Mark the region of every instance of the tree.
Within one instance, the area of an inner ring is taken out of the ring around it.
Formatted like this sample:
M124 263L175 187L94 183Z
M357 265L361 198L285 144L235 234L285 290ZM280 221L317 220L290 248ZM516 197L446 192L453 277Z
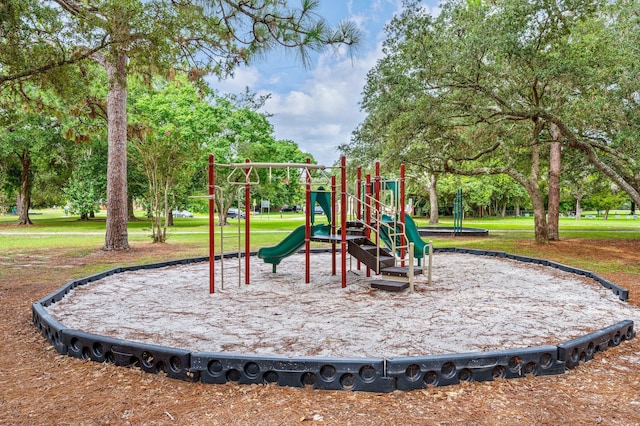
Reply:
M508 207L513 207L515 216L519 216L519 206L525 204L528 199L528 195L522 186L507 175L497 175L492 177L492 186L496 189L493 196L493 200L496 207L495 212L500 211L500 216L504 218Z
M628 199L628 195L622 191L613 183L612 183L607 179L601 179L599 183L599 190L593 193L589 196L588 201L591 207L596 209L599 211L604 210L603 220L607 220L611 209L615 209L621 207Z
M89 49L77 49L78 35L64 22L63 11L40 0L3 0L0 4L0 81L0 89L16 89L27 81L45 88L57 87L62 89L74 80L69 79L73 74L71 66L87 59L90 55L107 47L110 42L108 38L104 37L93 40Z
M67 186L63 190L68 199L69 213L80 215L80 220L84 221L88 220L92 213L97 212L100 200L100 193L97 187L96 182L91 170L90 159L91 154L89 151L85 157L80 160L72 174Z
M132 92L130 114L129 138L134 150L133 160L142 167L146 180L146 199L150 206L152 223L152 237L154 242L166 242L170 214L177 198L185 197L180 192L180 187L185 187L198 163L197 159L205 158L203 147L209 144L224 129L220 126L224 119L224 111L211 104L211 92L205 89L198 91L184 76L178 76L171 82L156 79L151 88L140 84L134 85Z
M438 175L427 170L423 169L424 170L417 170L416 172L410 171L407 177L410 181L408 188L418 195L424 197L426 191L429 207L429 225L434 225L439 223L439 210L437 186L438 179Z
M54 57L48 57L35 66L29 66L26 61L11 61L11 69L3 74L0 82L15 82L54 70L61 69L89 57L104 67L106 74L106 107L108 120L107 225L104 250L128 249L126 156L127 126L126 106L127 94L127 76L132 73L151 75L159 71L168 74L173 68L186 67L194 80L209 72L223 76L231 72L234 67L279 46L295 48L304 64L308 59L309 50L321 50L330 45L356 45L360 36L353 24L343 23L336 29L330 28L324 20L315 15L317 1L303 0L301 9L292 9L280 0L265 0L254 2L219 0L189 0L167 2L163 0L108 0L100 1L54 0L55 6L45 6L30 0L27 8L19 8L19 1L10 1L10 24L23 31L24 44L4 33L2 43L18 52L23 45L35 39L39 48L51 43L62 46ZM43 14L57 31L50 31L41 38L38 26L23 23L34 21Z
M536 241L548 242L548 228L541 184L548 165L551 140L550 128L552 123L561 136L556 138L574 155L579 152L633 197L637 199L637 153L628 148L630 134L637 134L637 122L629 115L638 113L638 81L630 77L637 68L630 46L638 46L637 16L631 12L630 2L594 2L590 0L513 2L502 0L488 2L459 0L445 3L438 18L426 15L417 2L408 2L404 11L387 27L388 37L385 43L385 56L369 74L362 106L369 113L357 136L378 151L385 140L387 150L399 156L411 152L420 162L442 165L442 171L468 175L507 174L528 190L534 210Z
M60 168L67 162L66 149L66 141L59 135L60 123L56 118L31 112L12 111L13 125L0 128L0 157L5 158L8 163L12 162L18 166L7 171L17 175L18 188L16 202L19 225L32 225L29 215L34 178L37 171L41 171L49 167Z

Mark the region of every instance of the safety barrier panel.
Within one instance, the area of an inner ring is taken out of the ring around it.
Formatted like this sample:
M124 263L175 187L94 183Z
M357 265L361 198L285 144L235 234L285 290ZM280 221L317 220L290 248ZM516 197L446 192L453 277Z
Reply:
M408 390L425 388L431 386L440 386L456 384L467 381L489 381L499 378L519 378L531 374L535 376L560 374L564 373L564 363L558 360L556 346L539 346L541 347L526 348L497 351L451 354L432 356L395 358L387 360L387 374L397 379L397 388L401 390Z
M38 330L60 354L65 355L67 354L67 347L64 343L62 337L62 330L67 329L64 325L51 316L46 310L44 304L38 302L32 305L32 320L35 326Z
M581 362L585 362L592 359L597 352L601 352L611 347L617 346L624 340L631 340L635 335L633 321L626 320L600 330L572 340L558 344L558 358L564 362L568 369L573 369Z
M242 384L262 384L275 383L282 386L301 387L310 387L315 389L387 392L394 390L394 380L384 376L384 360L380 358L322 358L288 357L256 355L203 352L191 354L192 370L200 372L202 383L217 383L236 382Z
M90 359L97 362L110 362L119 366L130 367L138 367L146 372L153 373L163 372L169 377L189 381L195 381L199 380L199 375L191 370L191 351L173 348L108 337L71 329L63 329L61 333L63 343L67 348L67 355L82 359Z

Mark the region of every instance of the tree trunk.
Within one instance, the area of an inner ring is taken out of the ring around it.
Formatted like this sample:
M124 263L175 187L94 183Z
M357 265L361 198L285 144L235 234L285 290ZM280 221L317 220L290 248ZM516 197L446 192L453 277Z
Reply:
M582 212L581 203L581 198L576 198L576 209L575 218L576 220L580 220L581 218L581 210Z
M165 181L164 190L163 208L164 212L164 223L162 229L161 238L160 242L165 244L167 236L167 230L170 210L170 206L168 201L169 199L170 182L168 179Z
M533 205L535 239L537 243L548 243L549 239L548 234L548 227L544 202L539 185L540 161L540 145L539 140L540 134L543 129L543 122L537 119L533 131L531 157L531 169L530 176L525 185Z
M24 151L20 157L21 167L21 171L20 192L17 201L17 211L19 218L19 225L32 225L29 215L31 189L32 185L31 162L31 158L28 152Z
M505 203L502 205L501 212L501 218L505 218L506 216L507 203Z
M549 239L548 234L548 227L546 217L546 213L543 198L538 187L538 191L528 191L533 205L534 221L535 237L536 243L548 243Z
M127 208L128 222L135 221L137 220L135 216L134 207L134 202L133 197L132 197L128 195L127 198Z
M610 209L606 208L603 216L603 220L608 220L608 217Z
M230 225L226 219L226 214L228 211L229 207L232 203L234 190L230 190L229 193L223 196L216 196L215 201L215 207L218 212L218 226L225 226Z
M429 225L435 225L439 223L438 203L437 190L437 174L431 174L431 180L429 186L429 198L430 206L429 221Z
M114 56L104 62L108 78L107 110L108 118L108 153L107 176L107 211L106 230L104 250L129 250L127 226L128 211L127 206L127 127L126 104L127 95L126 80L126 71L127 55L121 51L115 51Z
M550 129L553 140L550 145L550 157L549 180L548 211L548 225L549 229L548 233L549 240L554 241L559 241L559 222L560 190L561 158L561 145L560 141L561 133L555 124L551 122Z

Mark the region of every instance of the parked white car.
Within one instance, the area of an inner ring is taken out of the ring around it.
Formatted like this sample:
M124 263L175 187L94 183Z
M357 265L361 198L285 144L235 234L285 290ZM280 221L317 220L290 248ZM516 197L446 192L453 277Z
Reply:
M174 210L172 213L172 214L174 218L178 217L178 218L182 217L187 218L192 218L194 217L193 213L190 212L186 210Z
M229 209L227 213L227 218L235 219L236 218L239 216L241 217L239 218L245 218L245 212L237 209L238 208L229 208Z

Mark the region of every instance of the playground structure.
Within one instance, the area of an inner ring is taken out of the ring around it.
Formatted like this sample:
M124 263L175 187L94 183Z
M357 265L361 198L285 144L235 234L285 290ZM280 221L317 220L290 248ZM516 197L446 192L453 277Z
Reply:
M337 245L340 244L341 282L344 289L347 284L347 256L355 257L357 271L365 264L367 277L371 277L371 270L381 278L371 282L372 287L390 291L401 291L408 287L413 291L415 274L427 273L430 282L433 249L431 243L423 241L415 223L406 212L405 193L405 167L401 165L399 179L391 180L383 178L380 173L380 162L376 160L374 177L369 174L362 180L362 168L358 167L354 193L348 192L346 165L346 157L341 157L340 166L334 167L312 164L309 159L304 163L254 163L247 159L244 163L226 164L216 164L214 156L209 155L209 184L208 188L209 210L210 293L214 293L216 281L215 261L215 197L221 195L222 188L215 183L215 166L231 168L232 172L227 176L227 183L237 186L239 194L244 188L244 206L250 206L251 187L260 183L256 168L286 168L289 176L291 170L299 171L300 182L305 186L305 223L294 230L278 244L260 249L256 255L265 262L272 264L272 272L276 273L277 265L285 258L294 254L304 247L305 259L305 284L311 281L311 242L317 242L331 244L332 260L332 276L337 274ZM238 221L238 282L241 283L241 259L244 258L244 284L251 284L251 265L250 214L246 214L244 229L244 254L240 249L240 221ZM315 224L315 203L320 205L328 220L328 224ZM337 185L337 177L333 170L339 170L341 184ZM223 228L221 227L221 245L224 240Z

